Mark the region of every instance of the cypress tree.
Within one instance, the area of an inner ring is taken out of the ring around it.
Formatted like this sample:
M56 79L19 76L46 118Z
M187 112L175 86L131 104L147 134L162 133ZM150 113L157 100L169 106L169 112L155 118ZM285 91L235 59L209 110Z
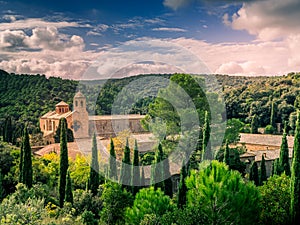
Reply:
M226 144L224 152L224 157L223 162L230 167L230 150L228 144L228 140L226 140Z
M165 195L168 195L171 199L173 196L173 185L170 172L169 159L165 157L164 158L163 162L164 170L163 169L166 180L165 178L164 182L164 191Z
M265 159L263 155L262 156L260 171L260 175L259 177L260 181L260 185L263 185L263 182L267 180L266 170Z
M72 185L72 181L71 179L69 170L68 169L67 177L66 190L65 201L71 203L73 206L73 198Z
M90 167L89 182L89 186L88 188L95 196L97 193L100 182L99 173L99 169L98 152L97 147L96 134L93 135L92 146L92 157Z
M132 168L132 175L131 180L132 180L131 184L133 193L135 195L138 191L140 187L141 183L140 185L141 180L140 176L139 161L139 154L138 147L136 139L135 141L134 152Z
M291 171L290 173L289 155L289 151L287 139L286 127L287 127L286 123L285 122L284 132L283 134L282 141L280 149L280 153L279 164L281 171L282 172L286 172L284 173L288 176L290 176ZM279 173L278 175L280 175Z
M251 127L251 133L253 134L257 134L258 132L258 128L259 124L258 123L258 119L256 114L254 114L253 118L252 116Z
M2 201L4 197L4 192L5 194L4 190L3 183L3 178L2 171L0 168L0 204L1 202Z
M29 136L26 125L24 129L24 130L22 146L23 148L22 166L22 171L21 182L27 186L29 188L33 187L32 186L33 177L32 162L32 154L30 145Z
M146 186L145 178L144 167L142 167L141 180L141 187L144 186Z
M162 162L164 156L161 143L159 143L158 148L155 154L155 165L154 163L151 167L151 185L155 185L154 186L155 189L159 188L163 191L165 190L164 185L163 176L164 178L164 165Z
M130 151L128 139L127 137L126 141L126 145L124 150L124 154L121 167L120 182L124 188L125 187L127 186L127 189L131 181L131 170Z
M250 169L249 179L253 181L256 186L260 185L259 184L259 176L257 162L254 161L251 166Z
M113 139L110 139L110 150L109 163L109 167L108 174L109 178L114 180L118 180L117 172L116 155L114 147L114 144Z
M60 123L61 123L60 142L60 155L59 174L59 201L60 207L63 207L64 203L66 187L66 179L68 168L68 153L67 144L66 125L66 120L65 118L61 118Z
M290 207L291 207L290 211L291 215L291 221L293 225L295 225L299 223L300 219L300 113L298 110L297 114L297 118L295 134L294 139L293 153L293 157L291 175L291 203Z
M210 137L210 131L209 118L208 113L209 112L205 111L205 120L203 132L202 148L202 152L201 161L208 159L211 159L211 152L209 139Z
M279 158L278 158L274 160L272 164L272 175L281 175L282 171L279 165Z
M274 104L274 100L272 100L271 105L271 111L270 120L270 124L274 129L276 127L275 120L275 111Z
M178 191L177 207L182 209L186 204L186 200L187 188L185 181L185 179L187 176L187 169L185 164L183 161L183 163L180 174L180 181Z
M20 154L19 169L19 183L22 183L23 181L23 162L24 152L23 145L24 147L23 143L23 139L21 143Z
M3 141L7 142L12 143L13 132L12 123L12 118L9 116L8 116L5 121L4 128L3 137Z

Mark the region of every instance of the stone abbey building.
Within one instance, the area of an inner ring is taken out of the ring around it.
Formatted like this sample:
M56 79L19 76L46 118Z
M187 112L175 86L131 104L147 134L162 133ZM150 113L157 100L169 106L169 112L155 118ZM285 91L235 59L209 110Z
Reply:
M47 113L40 118L40 128L43 133L44 139L47 144L54 143L54 135L57 129L61 118L66 118L68 124L68 128L72 130L75 138L89 138L95 132L99 136L106 138L113 137L119 132L127 129L131 131L131 133L141 133L145 132L141 126L140 122L145 116L136 114L124 115L108 115L100 116L96 115L90 116L86 109L86 99L84 95L79 91L74 97L73 102L73 111L71 111L69 105L62 101L55 106L55 110Z

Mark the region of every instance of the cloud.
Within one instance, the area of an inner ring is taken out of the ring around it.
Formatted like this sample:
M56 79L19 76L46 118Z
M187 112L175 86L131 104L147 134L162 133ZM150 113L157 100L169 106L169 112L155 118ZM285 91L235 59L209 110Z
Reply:
M173 28L165 27L161 27L159 28L154 28L151 30L156 31L161 31L176 32L186 32L187 30L180 28Z
M245 63L231 62L223 63L216 71L217 74L221 74L240 75L246 75L244 74L251 75L264 75L265 73L265 69L256 62L252 62L250 61Z
M163 5L174 10L176 10L183 7L188 5L194 1L196 0L164 0Z
M87 32L87 35L100 36L102 36L105 31L111 27L105 24L100 24L94 27L93 28L91 31Z
M8 30L0 32L0 49L7 51L18 51L28 47L27 43L26 42L27 37L25 33L22 31L13 31Z
M29 29L39 27L53 27L57 28L72 27L92 27L88 24L80 24L76 22L66 22L68 21L56 22L44 21L43 19L35 18L29 18L31 19L18 20L7 23L0 23L0 31L7 30L14 30Z
M292 34L298 34L300 31L299 21L300 19L300 0L265 0L263 1L257 1L243 4L242 8L239 9L238 12L230 16L227 14L224 15L223 20L225 24L230 26L234 29L239 30L247 30L250 34L255 35L262 40L272 40L280 38L284 38Z

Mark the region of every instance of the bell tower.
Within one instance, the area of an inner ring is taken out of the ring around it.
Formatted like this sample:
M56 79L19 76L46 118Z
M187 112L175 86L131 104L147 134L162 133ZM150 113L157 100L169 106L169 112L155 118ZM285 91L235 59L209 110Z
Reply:
M89 122L88 113L86 109L86 99L84 95L80 92L77 92L74 97L73 102L73 120L72 127L75 139L76 138L85 138L89 137Z

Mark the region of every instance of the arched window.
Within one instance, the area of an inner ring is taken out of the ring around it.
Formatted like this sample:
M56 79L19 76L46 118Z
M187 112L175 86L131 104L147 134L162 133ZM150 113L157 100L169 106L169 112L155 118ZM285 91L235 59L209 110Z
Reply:
M81 101L81 107L83 107L83 101Z

